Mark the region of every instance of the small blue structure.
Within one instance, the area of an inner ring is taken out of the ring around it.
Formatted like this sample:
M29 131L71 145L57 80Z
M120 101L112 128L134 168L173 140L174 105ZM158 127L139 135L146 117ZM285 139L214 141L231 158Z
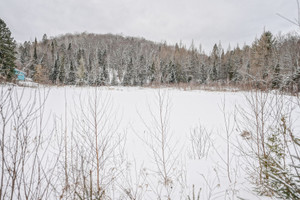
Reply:
M17 80L20 81L25 81L25 79L26 73L20 70L15 68L14 71L17 76Z

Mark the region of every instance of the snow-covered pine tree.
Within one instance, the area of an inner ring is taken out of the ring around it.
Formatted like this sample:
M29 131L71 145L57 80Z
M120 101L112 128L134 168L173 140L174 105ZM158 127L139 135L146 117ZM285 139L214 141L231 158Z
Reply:
M23 69L29 62L30 60L30 44L31 46L30 42L25 41L24 43L20 45L19 50L19 58Z
M263 163L266 163L266 168L264 168L263 172L265 179L265 184L266 188L270 191L272 195L284 199L300 199L300 179L299 175L300 161L299 153L300 147L300 139L294 137L293 133L289 129L287 125L285 117L282 117L280 125L278 129L273 131L273 133L267 138L266 147L267 153L265 158L261 158ZM290 156L290 160L288 162L287 158L288 154ZM292 149L294 153L290 153Z
M63 84L65 83L66 72L65 71L65 56L63 56L60 64L59 73L58 78L60 83Z
M274 67L274 71L272 81L272 87L273 89L277 89L280 88L281 84L280 69L280 65L278 64Z
M56 85L58 75L59 73L59 57L58 54L54 64L51 75L50 74L50 79L54 85L55 83Z
M133 75L133 62L131 57L130 60L128 64L127 65L127 70L126 68L125 74L123 80L123 85L125 86L132 85Z
M74 85L76 82L76 76L73 64L72 60L70 63L69 76L68 74L67 84Z
M153 83L153 82L155 79L155 71L156 73L155 65L154 61L153 61L148 70L148 74L147 81L148 79L149 83Z
M101 66L102 70L101 71L101 79L102 85L107 85L109 82L109 78L107 64L107 54L105 49L102 55Z
M5 80L10 81L13 79L14 75L15 61L16 59L15 54L15 50L16 44L14 40L8 27L7 27L5 22L0 18L0 74Z
M297 68L294 74L293 75L293 83L295 86L295 92L300 92L300 67L297 67Z
M147 79L147 70L145 57L142 54L139 59L139 65L137 77L137 84L141 86L142 86L146 83Z
M207 72L204 64L202 64L200 68L200 75L199 73L200 78L199 76L200 82L201 84L205 84L207 80Z
M37 58L38 60L37 51L37 39L35 36L34 47L33 61L36 65L38 63Z
M170 84L174 83L177 83L177 70L175 65L171 60L168 65L168 69L167 67L168 70L167 83L172 83Z
M38 63L37 49L38 41L37 43L37 38L35 38L33 45L33 51L34 49L33 55L29 69L29 73L28 76L32 78L34 78L36 71L35 72L35 67L39 62Z

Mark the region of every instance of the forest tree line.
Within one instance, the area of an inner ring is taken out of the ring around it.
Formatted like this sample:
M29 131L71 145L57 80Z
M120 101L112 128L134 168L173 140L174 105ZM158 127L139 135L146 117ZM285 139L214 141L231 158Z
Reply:
M153 84L176 84L180 83L201 84L231 84L235 85L248 84L252 87L278 89L296 92L300 91L300 37L296 34L290 34L274 36L270 31L264 31L260 37L254 40L251 46L247 45L224 49L220 43L214 45L210 53L205 53L201 47L197 48L193 43L188 48L182 44L168 45L164 43L155 43L141 38L125 37L118 35L107 34L103 35L86 33L76 34L68 34L48 39L45 33L41 41L25 42L17 46L17 66L36 82L52 84L69 85L110 85L141 86Z

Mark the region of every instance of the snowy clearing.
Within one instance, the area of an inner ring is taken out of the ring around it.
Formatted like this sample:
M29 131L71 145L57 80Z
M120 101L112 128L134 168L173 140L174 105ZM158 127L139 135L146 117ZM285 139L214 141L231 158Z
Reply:
M251 167L248 163L253 161L242 154L246 138L241 136L246 127L236 123L242 121L241 114L251 110L247 103L247 97L251 96L251 92L219 92L195 90L185 91L169 88L157 89L130 87L62 87L30 88L16 87L11 90L16 90L19 95L23 94L21 104L33 97L34 92L38 90L45 95L49 92L45 104L43 137L50 138L51 144L46 154L53 155L48 152L56 152L63 148L62 142L68 144L67 150L61 150L63 156L68 152L68 160L72 159L73 145L81 140L94 140L86 135L82 136L82 130L88 132L88 122L82 122L87 124L79 127L77 123L86 119L83 114L89 111L90 100L94 97L97 91L98 107L106 105L107 109L101 111L106 112L99 121L98 125L102 132L109 133L113 130L114 138L120 136L122 146L112 146L112 148L120 148L118 152L113 154L115 158L108 165L112 171L118 164L120 172L114 174L115 181L108 186L109 196L114 199L127 199L125 194L134 193L136 199L155 199L159 194L164 198L169 196L173 199L192 199L193 193L197 196L200 190L200 199L270 199L256 194L250 179ZM166 113L166 125L165 130L167 134L166 138L165 159L169 161L166 166L170 175L166 180L170 181L171 188L160 189L168 183L162 183L160 171L164 171L158 165L160 157L153 152L159 153L160 149L156 145L156 124L159 119L159 94L166 99L165 105L162 110L167 107ZM297 100L293 97L283 96L286 107L282 108L293 122L293 130L298 133L300 129L299 119L300 115L299 106L291 111L287 103ZM197 143L192 143L193 133L195 142L198 133L203 137L198 141L200 148L198 155L193 148ZM63 158L58 162L62 167L65 159ZM69 161L69 166L71 171L74 161ZM110 174L107 169L103 169L102 174ZM278 97L274 94L269 94L267 98ZM48 160L44 159L44 165L50 165ZM57 188L63 187L60 179ZM2 90L7 90L9 86L4 86Z

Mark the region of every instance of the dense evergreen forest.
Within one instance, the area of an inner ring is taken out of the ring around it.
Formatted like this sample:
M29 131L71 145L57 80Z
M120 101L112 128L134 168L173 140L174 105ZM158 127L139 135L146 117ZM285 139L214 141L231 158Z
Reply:
M44 34L42 41L26 42L17 46L17 66L36 82L52 84L83 85L111 85L140 86L154 84L174 84L185 83L194 84L245 85L250 87L278 89L296 92L300 90L300 37L296 34L279 35L275 37L270 31L264 31L259 38L255 39L251 46L246 45L242 47L236 46L225 50L220 43L214 45L210 53L205 53L201 48L197 48L193 43L188 48L182 44L168 45L164 43L156 43L140 38L127 37L109 34L104 35L87 33L62 35L57 37L49 38Z

